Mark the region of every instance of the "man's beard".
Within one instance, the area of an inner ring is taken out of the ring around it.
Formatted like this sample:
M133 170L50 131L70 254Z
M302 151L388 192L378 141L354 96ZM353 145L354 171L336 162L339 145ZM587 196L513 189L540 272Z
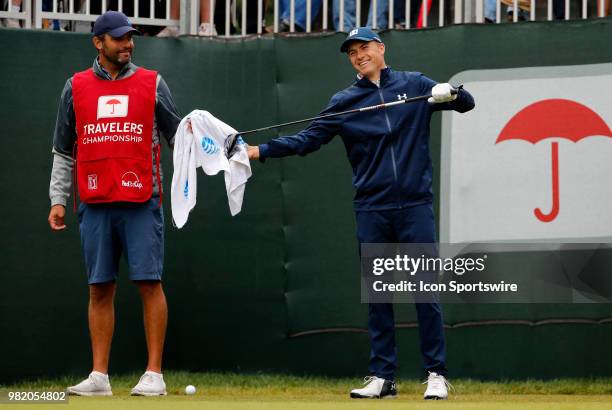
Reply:
M110 55L106 53L104 53L106 60L117 66L123 66L127 64L131 61L132 53L131 51L129 57L125 58L120 57L120 53L117 53L113 55Z

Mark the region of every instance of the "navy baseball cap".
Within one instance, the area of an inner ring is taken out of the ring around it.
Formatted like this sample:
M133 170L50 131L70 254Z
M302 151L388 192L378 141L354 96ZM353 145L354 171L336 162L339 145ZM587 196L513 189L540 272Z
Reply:
M96 19L93 29L94 36L100 36L104 34L108 34L112 37L117 38L121 37L127 33L131 32L135 34L141 34L138 30L134 28L126 15L117 11L107 11Z
M382 41L378 35L374 31L367 27L362 27L351 30L347 37L341 45L340 50L343 53L347 53L350 42L355 41L365 41L363 42L376 41L382 44Z

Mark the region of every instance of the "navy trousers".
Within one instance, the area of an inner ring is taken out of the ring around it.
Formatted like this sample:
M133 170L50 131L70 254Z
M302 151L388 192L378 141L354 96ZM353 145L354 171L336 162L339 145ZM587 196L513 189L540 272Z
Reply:
M356 211L358 242L363 243L435 243L435 223L432 204L424 204L402 209L382 211ZM395 326L393 305L389 303L369 304L368 328L371 344L371 351L369 367L370 374L389 380L395 380L395 373L397 366L397 352L395 338ZM424 367L427 371L434 372L446 376L447 372L445 361L445 342L443 330L443 323L441 307L438 303L415 303L419 327L420 345Z

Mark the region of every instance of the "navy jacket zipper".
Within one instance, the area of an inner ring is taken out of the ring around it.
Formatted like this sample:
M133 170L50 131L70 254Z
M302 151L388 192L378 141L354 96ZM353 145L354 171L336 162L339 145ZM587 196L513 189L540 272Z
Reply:
M390 122L387 111L384 109L384 113L389 133L389 136L391 139L389 147L391 154L391 158L394 176L394 180L395 184L394 189L397 195L397 187L398 181L397 168L395 158L394 149L394 145L392 137L392 131ZM378 89L381 101L381 103L385 103L383 94L381 88ZM398 209L400 206L399 198L396 197L397 205Z

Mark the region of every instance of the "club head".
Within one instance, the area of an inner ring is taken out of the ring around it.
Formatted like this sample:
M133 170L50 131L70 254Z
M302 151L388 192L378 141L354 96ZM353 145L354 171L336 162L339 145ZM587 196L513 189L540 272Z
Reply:
M224 146L225 156L229 159L237 152L239 145L244 144L244 142L241 137L237 132L236 134L229 134L225 140Z

